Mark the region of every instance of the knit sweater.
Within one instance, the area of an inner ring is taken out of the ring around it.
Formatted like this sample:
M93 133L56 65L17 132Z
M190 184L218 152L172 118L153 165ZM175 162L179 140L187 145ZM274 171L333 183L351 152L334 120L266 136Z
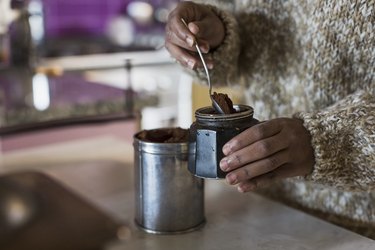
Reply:
M246 99L249 105L253 106L255 117L262 120L278 117L296 117L303 120L305 128L310 132L315 156L315 165L312 173L304 178L292 178L275 183L262 192L304 209L326 215L332 222L349 227L357 226L369 229L371 237L375 237L375 130L375 0L304 1L290 0L283 1L271 0L238 0L224 6L222 1L204 1L221 19L225 25L226 33L223 43L212 52L215 67L210 73L213 84L243 85L246 90ZM204 72L199 70L195 74L201 81L205 81Z

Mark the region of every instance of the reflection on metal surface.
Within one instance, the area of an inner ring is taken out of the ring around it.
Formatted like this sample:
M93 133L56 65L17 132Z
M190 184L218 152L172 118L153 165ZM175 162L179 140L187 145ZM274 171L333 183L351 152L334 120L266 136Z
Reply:
M129 17L123 16L116 16L109 21L106 33L108 37L114 44L122 46L130 46L134 41L135 33L135 29L134 25L132 21Z
M129 240L131 236L131 231L129 227L127 226L121 226L117 231L117 237L118 239L123 241L125 240Z
M3 178L0 178L0 245L11 235L20 229L26 226L35 216L37 212L37 201L35 196L28 190L14 183Z
M24 223L30 215L30 211L26 205L25 207L25 202L18 197L17 196L13 196L11 197L10 197L5 205L6 212L7 210L8 212L8 218L9 223L16 226Z
M34 75L32 80L33 96L33 103L35 108L40 111L45 110L50 106L50 96L48 79L46 75L38 73Z
M12 173L0 176L0 243L1 249L51 249L55 250L76 249L100 249L108 242L118 239L117 232L124 224L117 222L106 214L46 174L34 171L22 171L24 172Z

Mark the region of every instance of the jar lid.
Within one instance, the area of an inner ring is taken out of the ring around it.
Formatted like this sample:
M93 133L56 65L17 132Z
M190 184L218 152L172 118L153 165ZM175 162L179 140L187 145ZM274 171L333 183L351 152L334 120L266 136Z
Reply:
M247 105L243 105L239 104L240 105L233 105L233 107L236 111L235 113L227 114L219 114L214 110L212 106L209 106L197 109L195 113L195 117L198 119L224 121L222 120L229 121L234 120L251 117L253 116L254 111L252 107Z

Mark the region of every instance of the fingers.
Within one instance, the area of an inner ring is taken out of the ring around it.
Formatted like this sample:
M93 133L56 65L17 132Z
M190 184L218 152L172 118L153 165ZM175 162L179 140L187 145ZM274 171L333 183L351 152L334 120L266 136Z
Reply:
M187 50L194 51L196 50L194 46L195 42L195 38L191 33L186 26L182 24L182 21L177 18L176 17L176 21L171 21L171 22L167 24L165 32L165 41L166 45L169 44L177 45L178 46L186 49Z
M289 158L287 149L282 151L278 152L271 156L263 159L244 166L238 169L232 171L226 175L226 180L229 184L234 185L257 177L273 171L280 167L288 162Z
M237 187L238 192L246 192L253 191L259 188L265 187L272 184L273 182L290 177L294 176L293 172L294 171L290 169L293 168L290 164L284 164L284 165L272 171L247 181L240 182Z
M195 37L185 25L182 21L182 17L187 23L190 19L189 18L192 14L193 5L189 2L185 2L180 4L168 15L168 19L166 27L167 40L180 46L186 47L184 49L193 48L195 41Z
M238 184L238 190L242 192L246 192L269 184L276 179L286 178L296 176L303 176L310 173L313 169L315 161L313 148L311 144L311 137L309 133L303 126L300 120L288 118L279 118L256 125L240 134L228 143L231 151L220 163L222 170L229 172L226 177L227 182L232 185Z
M191 69L199 68L203 68L203 65L197 53L195 46L191 47L188 43L195 43L195 41L191 41L190 38L180 34L178 37L177 33L169 30L169 28L166 28L166 38L165 47L169 52L173 58L174 58L182 65ZM203 41L199 41L200 47L203 53L207 52L209 51L209 47L208 43ZM213 61L211 57L204 55L208 68L213 69ZM184 24L183 29L187 30ZM190 25L193 27L195 25Z
M269 162L269 161L273 161L272 155L287 148L289 141L287 140L279 133L271 137L257 141L223 158L220 162L220 168L225 172L231 171L247 164L255 163L257 161L261 160ZM248 143L244 140L245 141L238 140L242 145Z
M183 18L182 13L176 12L178 13L173 13L169 16L168 21L166 27L166 43L171 43L179 46L191 51L196 51L195 46L197 42L200 48L203 53L208 53L209 49L209 43L206 41L201 39L200 38L198 42L196 37L200 30L196 23L192 22L187 23L187 26L182 20L186 21L189 19Z
M211 48L211 44L218 46L224 36L224 28L220 19L211 11L203 5L197 4L187 1L182 1L169 15L165 30L165 46L173 58L174 58L182 65L192 69L203 68L203 65L197 53L196 46L197 43L203 54L207 54ZM207 59L206 62L209 69L212 69L214 65L212 59ZM216 34L218 33L222 34L219 36ZM186 23L184 25L183 19Z
M196 35L201 32L199 32L200 30L199 26L196 23L190 22L188 25L183 18L181 18L181 22L185 25L184 26L188 28L188 31L192 33L193 35L194 41L192 42L189 36L187 39L189 46L193 47L190 45L193 44L196 48L198 45L202 53L208 53L210 48L209 47L209 43L205 41L203 40L205 39L198 39L197 36ZM198 40L200 41L198 43L197 39Z
M213 29L209 26L214 24L210 23L208 18L204 17L208 14L205 14L208 10L201 6L188 2L183 2L173 11L172 11L168 17L168 21L166 27L166 33L171 33L175 35L169 37L171 42L177 42L179 41L178 45L182 46L186 49L191 48L196 44L197 37L200 37L198 44L203 53L208 53L210 47L208 41L202 38Z
M197 26L197 22L190 22L188 25L188 27L190 31L191 33L192 31L192 35L193 33L195 37L196 36L200 34L200 29L198 25Z
M212 29L212 23L208 22L205 20L199 20L189 23L189 28L190 30L195 36L204 38L207 37L214 35L212 33L211 35Z
M224 155L228 155L245 147L257 141L273 136L281 131L282 127L279 123L274 121L275 120L270 120L270 121L259 123L253 126L236 136L226 143L223 147L223 151Z
M198 58L189 53L185 50L173 44L166 44L166 48L173 57L182 65L191 69L194 69L198 63Z
M203 65L199 56L197 53L193 53L175 45L171 44L166 44L165 46L166 48L169 52L176 60L178 62L182 65L191 69L202 68L203 68ZM211 56L209 55L202 55L205 59L208 68L211 69L213 68L213 60Z

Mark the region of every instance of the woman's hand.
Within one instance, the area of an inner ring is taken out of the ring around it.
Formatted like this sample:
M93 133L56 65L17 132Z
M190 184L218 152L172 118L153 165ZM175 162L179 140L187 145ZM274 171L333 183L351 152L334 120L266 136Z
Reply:
M247 192L266 185L270 184L273 180L296 176L302 176L311 173L315 162L313 149L311 145L311 138L309 132L304 128L302 120L291 118L279 118L256 124L232 139L224 145L223 150L225 156L220 163L220 167L224 172L229 172L226 176L226 180L229 184L234 185L238 184L238 190L241 192Z
M173 57L182 65L191 69L203 66L197 53L196 52L195 43L197 42L202 52L207 53L221 44L224 38L225 32L223 23L217 15L204 5L200 5L192 2L185 2L185 1L178 4L176 8L169 14L166 29L165 46L171 55ZM205 57L208 68L213 68L213 63L211 58ZM188 25L188 29L181 21L182 17Z

